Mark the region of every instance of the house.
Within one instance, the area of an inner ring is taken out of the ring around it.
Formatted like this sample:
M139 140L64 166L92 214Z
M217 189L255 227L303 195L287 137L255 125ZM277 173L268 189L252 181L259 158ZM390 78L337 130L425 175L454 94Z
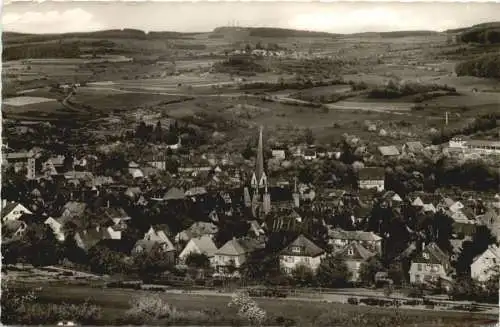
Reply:
M195 187L188 189L185 193L186 196L194 197L195 196L203 195L207 194L207 190L203 187Z
M78 247L79 247L85 251L89 250L103 240L112 239L112 236L108 232L107 228L101 228L100 226L96 226L96 227L88 229L75 233L74 239Z
M196 237L200 237L205 235L212 236L216 234L219 228L214 224L210 222L195 222L187 229L178 233L175 237L175 242L188 242L191 238Z
M400 155L400 153L396 146L392 146L379 146L378 149L380 153L383 157L395 157Z
M30 179L35 179L36 175L36 159L37 155L32 151L18 152L3 153L3 161L5 166L10 166L14 167L15 172L19 172L26 168L26 178L32 180Z
M303 158L306 160L310 161L311 160L315 160L317 158L317 154L315 150L313 149L305 149L303 154Z
M297 266L304 265L315 271L318 267L325 251L303 235L301 234L279 253L279 257L280 267L285 273L290 274Z
M56 219L51 217L48 217L44 222L44 224L48 225L52 230L57 240L61 241L61 242L65 240L65 235L63 227L66 220L61 218Z
M132 255L138 255L144 253L150 253L155 250L163 252L166 254L166 260L168 263L175 264L175 247L170 243L164 243L152 240L141 239L136 242L133 247L131 251Z
M162 243L171 243L170 239L169 238L170 232L167 227L162 228L162 226L157 226L155 227L151 226L149 230L145 233L143 239L149 241L154 241Z
M359 279L359 271L362 263L366 261L370 258L376 255L376 253L372 252L367 249L357 241L353 241L346 245L346 246L336 253L340 255L344 259L347 266L351 274L350 280L349 281L353 282L357 282Z
M286 153L284 149L272 149L272 157L278 160L285 160L286 158Z
M143 178L144 176L144 174L140 168L139 164L138 164L133 161L131 161L128 166L128 171L130 175L132 175L133 178Z
M262 249L266 246L261 240L245 238L238 239L234 238L225 243L222 247L215 252L213 264L217 275L225 275L234 273L230 270L240 268L246 261L249 255L254 252Z
M439 247L436 243L431 243L426 246L424 242L422 245L422 250L411 262L409 273L411 284L424 284L430 282L435 282L441 279L447 280L451 269L450 256L442 250Z
M19 238L23 235L27 228L27 224L24 221L20 220L6 220L6 221L2 223L2 241L14 240Z
M21 204L17 202L7 202L7 200L2 200L2 202L1 219L2 223L9 221L19 220L19 218L26 214L32 214L32 212L24 206Z
M131 217L127 214L123 208L119 207L109 207L109 201L107 207L101 208L102 213L104 217L112 221L114 225L126 227L126 225L127 221L131 220Z
M419 153L423 152L424 148L424 147L421 142L417 141L411 141L405 143L402 148L403 152L407 153L411 153L416 154L414 153Z
M215 244L210 236L204 235L204 236L193 238L189 241L179 255L179 261L184 264L186 257L190 255L191 253L204 254L208 257L211 262L212 262L215 254L217 250L217 248Z
M381 167L365 167L359 171L359 189L375 189L380 192L384 190L385 176L385 169Z
M60 217L64 219L79 218L83 216L87 208L87 204L83 202L72 201L68 201L64 206Z
M166 157L162 155L158 156L154 156L146 160L146 163L150 166L155 168L161 171L165 171L166 169Z
M500 154L500 141L478 140L465 140L459 137L455 137L449 141L449 148L459 150L465 153L486 154Z
M490 229L492 235L496 237L497 241L500 241L500 209L494 208L490 208L482 215L477 216L476 219L477 220L479 224L486 226Z
M495 272L498 272L498 268L500 265L500 247L496 245L490 245L483 253L475 257L470 267L471 269L471 277L476 280L480 282L484 282L488 280Z
M340 229L330 229L328 232L329 240L329 244L333 246L334 249L338 250L344 248L348 245L352 243L358 243L371 252L382 254L382 238L376 234L372 232L360 231L347 231Z

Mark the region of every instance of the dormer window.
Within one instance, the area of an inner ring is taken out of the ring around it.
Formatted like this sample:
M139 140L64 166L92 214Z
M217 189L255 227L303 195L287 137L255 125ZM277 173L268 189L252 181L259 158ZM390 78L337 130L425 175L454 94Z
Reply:
M293 246L291 250L292 250L293 253L299 253L301 252L301 248L298 246Z
M352 248L349 248L348 250L348 254L349 256L353 256L354 254L354 252Z
M423 253L423 258L425 259L429 259L429 254L427 253Z

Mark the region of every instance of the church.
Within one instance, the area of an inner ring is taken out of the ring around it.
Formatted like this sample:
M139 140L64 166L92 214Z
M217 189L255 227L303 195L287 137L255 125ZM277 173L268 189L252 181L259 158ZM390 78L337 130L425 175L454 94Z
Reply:
M255 168L252 174L249 187L248 185L244 186L244 192L243 194L245 207L250 208L253 216L257 218L265 216L271 212L271 199L270 186L268 182L268 178L265 171L263 149L263 126L260 127L257 152L256 157ZM299 206L299 195L295 184L293 195L294 208Z

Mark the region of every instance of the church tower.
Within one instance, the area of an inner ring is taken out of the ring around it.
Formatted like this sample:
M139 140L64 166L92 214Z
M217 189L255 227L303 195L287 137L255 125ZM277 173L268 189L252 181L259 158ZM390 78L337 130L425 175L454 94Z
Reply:
M251 180L251 184L253 188L261 188L267 185L267 177L264 171L263 145L263 128L261 125L260 129L258 145L256 163L256 167Z
M245 187L244 190L244 203L247 208L251 206L251 202L252 202L250 195L250 193L248 187Z
M294 204L294 207L297 208L300 206L300 196L297 187L297 178L295 178L294 185L294 191L292 195Z
M271 199L270 195L268 191L267 182L265 185L265 192L263 195L263 210L266 215L271 211Z

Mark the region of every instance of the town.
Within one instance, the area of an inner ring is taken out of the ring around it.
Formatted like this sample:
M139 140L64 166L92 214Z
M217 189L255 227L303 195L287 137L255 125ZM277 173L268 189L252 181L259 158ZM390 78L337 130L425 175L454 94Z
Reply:
M187 324L303 326L307 309L318 313L313 326L413 326L413 319L440 319L435 326L451 326L467 314L471 326L498 313L500 266L500 192L497 79L482 75L472 84L459 84L471 76L457 76L435 67L421 74L421 61L432 56L400 47L399 39L381 41L362 34L338 40L326 33L273 29L249 29L227 25L193 39L173 55L144 60L144 54L97 55L94 51L120 49L111 43L137 38L144 46L164 37L132 30L103 31L97 46L92 44L93 54L52 59L41 50L41 59L25 57L20 46L6 47L2 106L2 190L1 194L2 264L2 323L39 324L73 320L80 324ZM468 29L422 36L431 51L476 51L478 44L468 45ZM373 83L373 66L400 65L415 72L418 82L387 76ZM375 59L355 52L359 47L379 47L370 43L387 45ZM341 47L333 53L310 46L310 39L318 40ZM356 319L366 305L380 309L377 316ZM299 41L270 42L268 38L282 39L281 33L290 33ZM53 306L26 310L37 299ZM218 41L210 53L196 45ZM234 43L242 34L251 31L245 42ZM431 77L452 82L431 85ZM238 312L229 311L231 306L252 307ZM9 34L8 43L23 35ZM78 68L64 77L61 71ZM351 73L355 66L366 73ZM229 308L224 298L233 295ZM413 316L404 321L401 311ZM125 78L109 74L131 73ZM297 312L288 318L284 310ZM31 79L36 74L52 77ZM466 69L459 62L454 70Z

